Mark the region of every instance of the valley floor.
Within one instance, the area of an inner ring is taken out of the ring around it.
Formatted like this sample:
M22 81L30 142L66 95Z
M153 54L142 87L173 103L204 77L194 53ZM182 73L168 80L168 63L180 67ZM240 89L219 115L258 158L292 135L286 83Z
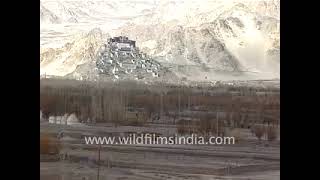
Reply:
M178 180L183 179L196 180L231 179L240 180L244 179L259 180L273 180L280 179L280 145L279 141L268 142L263 140L260 142L252 137L246 140L240 141L233 145L138 145L103 145L101 149L100 162L100 174L99 179L117 180L124 179L135 179L139 180L150 179L161 180L167 179ZM82 135L84 133L99 136L104 136L111 131L122 132L127 132L129 128L137 131L140 127L115 127L75 126L65 126L50 124L46 122L40 122L41 132L48 132L53 134L57 134L63 130L65 138L61 138L64 144L60 154L68 154L67 158L63 160L51 161L40 155L40 169L41 179L46 180L75 179L84 180L82 179L92 180L97 179L98 165L97 166L98 152L98 147L94 145L85 145ZM152 131L161 130L161 128L154 128L143 127L144 130ZM250 136L250 133L243 129L241 130L244 135ZM166 131L170 134L174 130L174 126Z

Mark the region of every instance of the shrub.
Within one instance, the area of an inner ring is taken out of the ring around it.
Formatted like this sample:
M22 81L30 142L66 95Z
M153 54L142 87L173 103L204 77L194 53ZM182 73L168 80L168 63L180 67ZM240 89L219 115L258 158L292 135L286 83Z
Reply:
M264 134L265 132L263 126L257 125L256 124L253 128L253 131L256 137L260 140L261 140L261 138Z
M179 120L177 124L177 128L178 134L184 135L187 134L192 134L197 132L197 129L195 129L195 125L196 126L194 122L187 120L182 119L180 120Z
M277 128L273 127L268 127L266 132L267 136L267 138L269 141L273 141L277 139L278 135Z
M61 146L61 145L58 139L51 135L45 133L40 135L40 154L58 154L60 152Z
M225 129L226 133L227 136L230 137L234 137L236 143L237 142L238 142L244 139L242 133L241 135L240 129L236 128L230 130L229 129Z
M182 135L187 134L188 130L187 132L187 127L186 123L188 123L186 121L182 119L183 120L179 120L177 124L177 128L178 134Z

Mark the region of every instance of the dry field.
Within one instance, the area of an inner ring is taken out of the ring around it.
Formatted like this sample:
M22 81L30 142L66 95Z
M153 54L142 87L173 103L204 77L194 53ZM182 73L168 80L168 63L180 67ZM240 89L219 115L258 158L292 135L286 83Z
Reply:
M40 108L43 113L43 118L40 122L41 144L40 164L41 180L76 179L82 180L105 179L111 180L132 179L142 180L146 179L199 180L227 179L266 180L280 179L280 97L277 89L263 88L219 86L215 87L158 86L140 85L135 83L117 84L99 84L59 81L41 81L41 99ZM232 145L101 145L99 162L99 149L97 145L85 145L84 136L107 136L111 134L117 136L131 132L145 132L158 134L162 136L187 135L191 133L217 135L218 130L221 136L228 134L236 137L236 143ZM74 125L49 123L50 118L74 113L80 124ZM131 113L139 114L139 118L128 120ZM55 147L53 151L48 150L48 147Z

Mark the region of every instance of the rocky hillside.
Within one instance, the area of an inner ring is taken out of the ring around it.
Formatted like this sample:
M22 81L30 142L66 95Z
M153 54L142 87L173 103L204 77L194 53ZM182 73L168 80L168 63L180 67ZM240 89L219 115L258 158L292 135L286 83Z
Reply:
M52 25L44 27L42 36L45 41L46 47L41 52L41 73L62 76L73 74L85 74L90 77L97 76L92 69L95 65L98 50L106 40L101 34L106 33L112 36L124 35L136 41L140 49L180 78L192 79L196 77L202 80L219 79L231 75L228 79L234 78L234 74L239 78L267 79L280 78L280 0L227 0L223 1L217 0L212 1L206 0L195 1L181 0L168 0L140 1L136 0L126 1L98 1L94 0L78 1L70 1L66 0L58 1L41 0L40 8L42 15L41 22L50 22ZM55 39L70 39L71 34L91 31L86 35L71 41L61 48L50 48L50 41L57 43ZM91 30L95 27L101 27L102 31L94 35ZM55 23L66 24L62 26L51 26Z
M76 40L71 43L67 43L64 47L60 48L54 48L56 49L50 48L41 50L40 59L40 66L41 74L55 75L64 76L74 71L80 65L91 62L95 62L99 49L103 44L105 38L106 40L107 35L103 35L100 29L93 29L93 30Z
M237 3L218 14L214 15L210 12L198 14L193 19L193 21L204 23L193 26L189 26L196 23L188 23L188 25L179 25L179 20L163 21L158 24L142 24L138 25L132 23L118 29L122 34L126 34L139 40L140 46L151 55L158 57L164 61L178 64L199 65L204 65L210 68L221 71L258 71L279 72L279 66L280 62L279 55L280 49L279 36L279 20L272 16L264 16L257 12L255 8L249 7L242 3ZM217 16L216 18L209 16Z

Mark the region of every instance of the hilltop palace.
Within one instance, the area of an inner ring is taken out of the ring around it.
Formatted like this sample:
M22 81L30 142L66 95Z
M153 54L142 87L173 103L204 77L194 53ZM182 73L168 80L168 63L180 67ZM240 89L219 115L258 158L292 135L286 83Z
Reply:
M97 69L99 72L99 74L103 74L112 77L113 79L131 78L137 79L154 78L160 77L159 73L160 69L160 64L149 57L144 53L140 52L138 47L136 47L136 41L131 40L124 36L118 36L120 37L109 38L107 42L103 47L100 52L99 57L96 63Z

